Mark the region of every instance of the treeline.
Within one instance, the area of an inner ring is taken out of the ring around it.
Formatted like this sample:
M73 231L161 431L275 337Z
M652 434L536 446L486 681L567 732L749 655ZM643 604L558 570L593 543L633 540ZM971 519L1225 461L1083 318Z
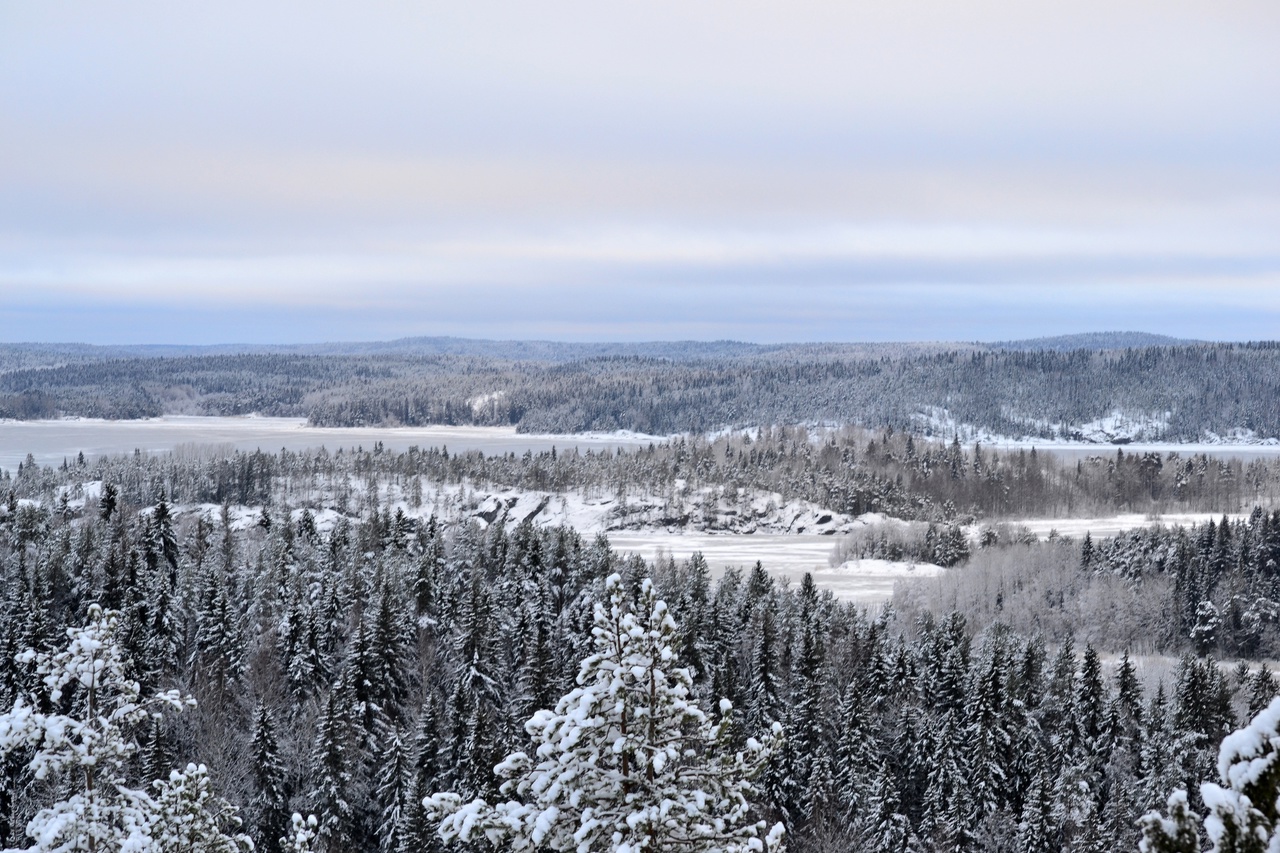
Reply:
M1280 347L1264 344L1151 345L1124 349L1010 350L974 346L900 345L673 345L668 356L653 346L603 348L527 345L428 347L354 353L263 352L99 359L53 353L48 364L32 365L30 352L12 358L13 368L0 371L0 417L29 418L68 415L130 419L172 413L289 415L303 417L320 426L453 424L514 425L522 431L559 433L627 429L653 434L702 433L727 427L804 423L848 423L950 435L956 423L998 435L1064 439L1101 435L1087 426L1118 412L1133 423L1117 439L1188 441L1244 429L1266 439L1280 436Z
M1097 652L992 625L978 635L960 614L873 615L820 594L810 581L789 589L772 580L762 566L712 579L704 561L647 565L569 530L387 523L387 514L370 512L323 532L307 509L274 503L241 530L229 518L176 521L165 498L132 506L121 489L105 489L99 501L26 530L16 514L0 522L0 708L23 694L57 706L24 652L60 649L63 627L85 624L91 603L120 611L130 673L145 689L174 687L197 697L198 708L151 725L129 772L139 779L157 778L158 769L198 759L242 814L259 850L276 851L291 810L317 814L323 850L441 851L421 803L426 794L449 790L467 798L496 796L495 762L528 744L523 722L570 690L581 660L591 652L592 611L613 572L633 602L650 575L677 622L677 663L692 668L694 698L712 715L726 697L740 713L739 742L782 723L785 740L760 779L762 816L786 823L792 850L1134 850L1138 815L1165 802L1168 792L1210 776L1217 741L1277 692L1268 670L1223 672L1210 661L1187 656L1167 684L1143 684L1132 662L1108 666ZM13 845L48 791L17 762L5 764L0 796L0 844Z
M21 465L16 472L0 471L0 495L39 500L49 507L87 482L112 482L131 503L146 504L162 491L176 502L258 506L274 502L357 513L365 496L378 493L381 506L398 500L411 515L431 512L423 503L444 486L609 496L622 505L628 495L660 495L668 502L667 517L692 523L694 493L708 487L733 495L775 494L851 516L872 512L949 526L1018 518L1090 516L1094 514L1185 512L1235 513L1275 504L1280 494L1280 459L1220 459L1201 454L1126 453L1122 448L1068 464L1033 449L1001 453L976 445L919 441L908 434L847 429L810 432L802 428L776 428L710 439L684 437L634 450L510 454L450 453L445 447L388 452L379 444L369 449L263 452L193 450L181 454L113 456L87 462L81 457L58 466Z

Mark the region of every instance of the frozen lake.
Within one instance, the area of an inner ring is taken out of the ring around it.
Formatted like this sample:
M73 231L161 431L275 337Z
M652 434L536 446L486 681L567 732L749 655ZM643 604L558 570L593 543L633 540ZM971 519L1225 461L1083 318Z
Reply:
M479 450L487 455L574 448L589 449L633 448L663 439L628 434L544 435L517 434L514 427L463 427L440 426L393 428L320 428L307 426L302 418L168 416L154 419L127 421L92 420L0 421L0 468L12 470L30 453L40 465L58 464L82 451L88 458L134 451L163 452L191 444L228 445L240 450L277 452L283 448L295 451L324 446L330 451L359 446L370 448L380 440L388 450L403 451L415 445L421 448L447 446L450 451Z
M667 555L679 560L687 559L695 552L701 552L716 578L728 567L739 567L748 571L758 559L772 577L798 585L805 572L811 572L818 588L831 590L837 599L873 604L889 599L898 580L930 576L940 570L932 566L918 566L874 560L852 561L834 569L827 561L835 544L834 536L799 534L733 534L719 535L695 533L629 532L611 532L606 535L614 549L626 553L634 553L649 561Z
M516 433L513 427L436 426L392 428L321 428L308 426L302 418L167 416L153 419L129 421L94 420L0 421L0 468L12 470L30 452L39 464L59 464L81 452L91 458L106 454L129 453L136 449L158 453L193 444L229 445L237 449L273 451L366 446L382 441L388 449L402 451L414 445L424 448L445 445L452 451L479 450L487 454L565 449L635 448L663 438L631 434L529 435ZM1134 444L1120 446L1126 454L1148 452L1206 453L1217 457L1280 458L1280 445L1174 444ZM1067 461L1098 455L1114 455L1117 445L1046 444L1037 446L1037 452L1049 452ZM1030 445L984 445L1008 454Z

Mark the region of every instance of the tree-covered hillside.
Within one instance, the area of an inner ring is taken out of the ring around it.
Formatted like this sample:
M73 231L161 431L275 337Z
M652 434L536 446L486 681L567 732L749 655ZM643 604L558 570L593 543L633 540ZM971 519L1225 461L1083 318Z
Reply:
M423 424L504 424L532 433L627 429L660 435L754 425L843 422L949 436L960 426L995 435L1061 439L1194 441L1241 431L1253 438L1280 438L1280 346L1263 343L1148 346L1123 349L1000 349L971 345L790 345L769 347L729 344L618 345L605 355L586 345L424 346L349 354L266 351L182 356L89 358L75 352L33 365L29 356L0 373L0 416L27 419L72 415L112 418L137 418L172 413L299 415L320 426Z

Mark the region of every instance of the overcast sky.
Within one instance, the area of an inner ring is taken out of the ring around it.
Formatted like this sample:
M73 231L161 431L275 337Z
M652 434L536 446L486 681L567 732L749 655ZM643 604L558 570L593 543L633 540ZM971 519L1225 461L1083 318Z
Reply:
M0 2L0 340L204 343L383 339L411 335L565 339L987 340L1129 328L1206 339L1280 338L1280 2L984 2L980 0L579 2L323 3Z

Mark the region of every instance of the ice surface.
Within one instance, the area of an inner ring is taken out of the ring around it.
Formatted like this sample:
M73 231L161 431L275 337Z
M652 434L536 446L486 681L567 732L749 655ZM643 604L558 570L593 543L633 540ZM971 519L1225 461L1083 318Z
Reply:
M13 471L29 452L41 466L74 460L82 450L89 459L108 454L129 453L138 448L146 452L164 452L195 444L226 445L239 450L277 452L283 448L296 451L324 446L330 450L360 446L370 448L380 441L388 450L403 451L415 445L421 448L447 446L451 453L474 449L489 454L536 452L577 447L582 450L643 447L664 438L634 433L598 433L567 435L519 435L513 427L438 426L391 428L310 428L302 418L169 416L142 420L65 419L36 421L0 420L0 467Z
M1110 537L1136 528L1162 525L1166 527L1200 525L1221 520L1223 513L1172 513L1155 516L1140 514L1128 514L1083 518L1038 518L1014 520L1006 522L1013 528L1025 527L1040 539L1046 539L1053 530L1063 537L1082 538L1087 532L1093 537ZM972 540L984 524L965 529ZM1226 514L1229 519L1236 520L1247 519L1247 514Z

